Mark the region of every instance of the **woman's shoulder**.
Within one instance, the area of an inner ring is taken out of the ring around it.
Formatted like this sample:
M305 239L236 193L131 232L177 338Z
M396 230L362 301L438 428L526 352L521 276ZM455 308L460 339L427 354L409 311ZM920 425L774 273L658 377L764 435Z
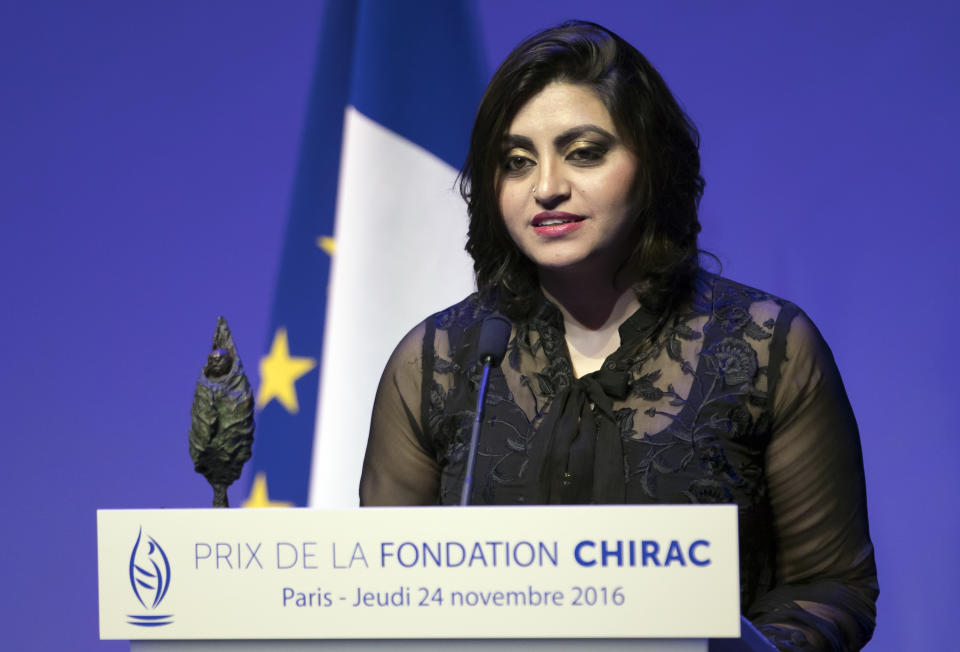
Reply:
M794 385L819 382L823 375L837 375L835 362L829 347L817 327L804 311L793 302L770 293L714 274L703 274L698 280L694 313L708 316L704 330L708 347L729 345L732 339L748 344L769 364L768 381L773 392L783 376L790 376Z
M709 272L701 272L696 279L692 303L694 315L707 317L709 326L718 334L729 335L738 334L756 342L771 339L779 333L784 337L796 320L809 321L800 308L793 302L771 293Z
M495 308L482 300L476 291L459 302L433 314L426 319L426 327L438 330L464 332L481 324L485 318L496 312Z
M731 279L711 272L701 271L696 277L694 289L694 302L706 311L712 308L730 310L736 307L752 306L758 304L772 313L776 313L785 308L796 308L795 304L784 298L769 292Z
M816 327L806 314L793 302L771 293L712 273L701 273L698 277L694 295L692 316L704 318L703 332L706 346L721 346L737 340L752 347L761 358L771 363L773 379L777 377L780 363L790 359L797 360L819 355L829 350Z
M459 302L428 316L409 330L396 346L391 357L389 365L422 366L425 353L431 357L444 354L449 348L451 342L461 341L464 333L473 331L482 323L484 319L495 311L481 300L476 293L472 293Z

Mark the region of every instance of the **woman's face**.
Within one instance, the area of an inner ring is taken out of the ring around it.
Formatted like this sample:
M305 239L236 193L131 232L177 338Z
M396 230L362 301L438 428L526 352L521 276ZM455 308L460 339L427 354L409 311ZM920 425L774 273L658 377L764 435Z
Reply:
M632 249L627 236L633 223L636 203L633 190L638 163L617 132L612 119L602 102L587 86L559 82L549 84L522 107L509 126L499 170L499 208L510 237L541 272L565 272L614 273Z

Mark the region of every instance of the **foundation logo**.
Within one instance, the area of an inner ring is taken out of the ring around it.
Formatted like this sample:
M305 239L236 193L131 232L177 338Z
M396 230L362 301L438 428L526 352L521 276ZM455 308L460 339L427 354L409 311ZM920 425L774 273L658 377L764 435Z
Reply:
M162 614L154 613L162 602L170 586L171 574L169 561L162 547L153 537L148 536L144 537L141 526L131 552L129 564L129 580L134 595L141 606L150 613L140 614L128 614L128 624L146 627L154 627L167 625L173 622L173 614Z

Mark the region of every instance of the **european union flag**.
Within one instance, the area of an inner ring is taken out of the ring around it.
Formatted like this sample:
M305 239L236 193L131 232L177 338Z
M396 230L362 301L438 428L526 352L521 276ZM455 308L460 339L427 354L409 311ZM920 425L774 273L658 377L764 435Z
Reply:
M340 507L356 505L358 483L372 403L381 370L395 343L421 318L463 298L472 288L471 264L463 249L467 225L464 206L454 190L456 172L465 157L473 115L481 94L483 76L472 4L448 0L402 1L330 1L324 20L272 317L268 353L260 360L259 415L253 462L254 477L247 505L283 504Z

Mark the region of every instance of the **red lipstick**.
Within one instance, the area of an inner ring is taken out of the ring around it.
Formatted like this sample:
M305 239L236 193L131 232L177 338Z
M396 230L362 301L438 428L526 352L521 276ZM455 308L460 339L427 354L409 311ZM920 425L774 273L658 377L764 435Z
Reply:
M580 228L585 220L585 216L568 213L560 211L543 211L534 217L531 224L535 232L539 235L549 237L559 237L570 233Z

